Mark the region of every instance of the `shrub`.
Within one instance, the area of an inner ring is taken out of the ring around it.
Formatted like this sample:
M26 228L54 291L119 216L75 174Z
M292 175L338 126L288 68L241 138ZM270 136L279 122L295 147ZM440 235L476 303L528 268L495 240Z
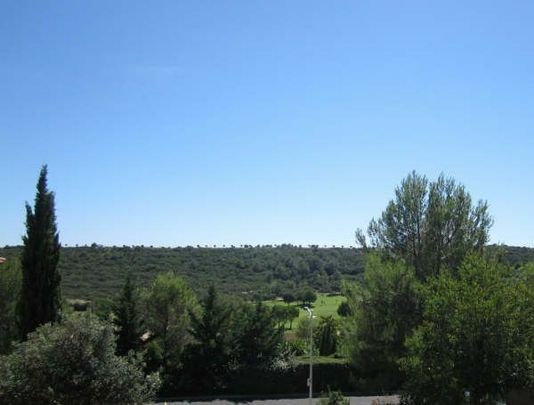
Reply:
M319 405L349 405L350 403L349 399L345 398L341 392L339 391L329 391L327 396L323 396L319 401Z
M532 387L534 380L534 338L532 326L534 321L534 270L531 266L515 271L505 266L476 257L469 257L461 267L458 276L445 272L431 281L424 291L425 308L423 322L412 336L407 339L408 355L400 362L408 378L406 384L407 396L413 403L454 404L477 404L502 399L511 389Z
M16 345L12 354L0 358L0 402L13 405L34 403L43 404L78 404L82 405L109 404L141 404L151 399L159 386L159 378L156 373L145 377L136 358L122 358L115 355L115 345L112 327L86 314L82 314L55 325L45 324L29 335L28 341Z

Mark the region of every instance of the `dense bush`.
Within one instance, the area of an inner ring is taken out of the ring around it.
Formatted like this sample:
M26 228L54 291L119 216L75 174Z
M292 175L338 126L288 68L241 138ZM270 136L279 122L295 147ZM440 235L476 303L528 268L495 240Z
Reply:
M108 404L141 404L152 399L159 385L159 377L154 374L147 376L142 372L139 362L132 358L119 357L115 355L115 345L112 327L84 313L55 325L46 324L31 334L26 342L16 344L12 354L0 358L0 403L16 405L35 404L76 404L85 405Z
M530 266L516 270L494 262L471 256L462 264L457 277L447 271L431 281L423 290L425 306L423 323L418 327L414 336L408 339L409 354L401 361L403 370L407 373L407 398L416 404L482 404L501 399L512 389L532 387L534 382L534 267Z
M331 316L326 317L320 318L316 329L314 335L315 344L317 347L318 353L322 356L328 356L337 352L338 334L339 330L337 321Z
M383 384L384 388L398 387L401 382L397 361L405 352L404 340L420 322L420 299L418 295L418 285L414 270L399 262L383 261L379 256L370 256L367 261L363 284L347 284L345 290L351 315L344 318L344 353L350 360L359 373L378 385Z
M183 279L171 273L159 274L152 284L143 292L143 303L145 311L144 322L149 332L150 337L149 358L152 365L162 369L163 390L167 391L176 389L179 374L182 360L182 354L186 346L193 342L190 332L190 314L198 309L196 298Z
M16 308L19 297L21 282L21 272L17 262L9 261L0 265L0 354L5 354L10 350L12 341L18 338L19 333L17 325L17 317Z

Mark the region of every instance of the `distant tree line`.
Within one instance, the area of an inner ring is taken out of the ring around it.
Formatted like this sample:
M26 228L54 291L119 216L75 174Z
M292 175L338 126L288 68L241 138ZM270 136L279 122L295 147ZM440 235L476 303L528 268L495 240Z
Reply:
M245 249L220 248L222 249L187 247L177 248L121 247L62 247L58 268L61 275L61 288L64 297L68 299L81 299L91 301L93 306L103 304L110 306L110 298L119 292L128 272L132 274L140 284L149 285L157 274L171 272L181 275L195 293L203 294L206 285L216 285L220 292L240 295L247 299L271 299L306 288L318 292L331 293L340 292L343 278L356 279L363 270L363 255L361 250L334 248L300 248L288 245L279 247L253 247ZM19 261L21 247L0 248L0 255L7 257L11 261Z

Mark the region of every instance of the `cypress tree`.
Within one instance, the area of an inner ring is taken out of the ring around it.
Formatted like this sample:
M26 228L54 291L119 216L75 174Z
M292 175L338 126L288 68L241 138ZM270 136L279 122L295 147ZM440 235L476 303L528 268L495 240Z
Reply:
M60 276L57 267L60 255L60 246L56 223L54 193L49 191L47 185L47 168L45 164L41 169L37 185L34 209L26 202L26 234L23 238L23 249L21 258L22 270L22 287L19 305L20 327L23 339L41 324L58 321L61 307Z

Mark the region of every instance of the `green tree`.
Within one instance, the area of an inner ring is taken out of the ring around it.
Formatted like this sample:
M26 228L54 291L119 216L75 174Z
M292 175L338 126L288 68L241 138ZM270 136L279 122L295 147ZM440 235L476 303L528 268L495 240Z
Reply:
M271 311L261 302L257 302L253 308L249 308L241 315L243 318L240 325L237 325L239 329L235 338L236 356L236 362L240 368L251 368L262 369L271 367L275 359L279 356L283 341L283 335L282 330L276 327L275 321L271 315Z
M296 300L295 297L295 296L292 292L286 291L282 296L284 302L289 305L290 304Z
M17 324L16 304L20 294L21 274L20 267L16 261L9 260L0 265L0 354L6 353L10 350L12 342L16 340L20 335L18 331Z
M337 347L337 338L338 326L336 321L331 315L326 317L322 317L320 318L316 329L314 338L318 351L321 356L328 356L332 354L336 353Z
M102 322L85 313L83 316L76 316L61 323L43 325L29 335L27 341L16 344L14 351L8 356L0 357L0 403L16 405L35 404L65 405L72 404L88 405L107 404L142 404L152 399L159 385L159 377L155 374L145 376L136 359L116 356L113 331L110 325Z
M122 291L118 298L114 304L113 312L115 316L113 322L116 328L117 342L117 354L125 356L130 350L137 351L141 348L142 344L141 337L144 332L142 318L139 307L139 298L130 272L128 272L124 286Z
M489 230L493 222L488 212L488 204L482 200L473 206L471 197L463 185L459 184L452 178L446 178L442 175L434 182L429 182L426 177L412 171L395 191L395 198L390 201L379 219L371 221L367 231L370 241L370 247L380 250L386 257L405 260L408 265L413 266L419 279L423 279L438 274L444 266L455 270L469 251L480 252L489 240ZM359 229L356 234L358 242L366 248L367 242L363 232Z
M195 390L201 393L216 391L224 388L226 375L229 369L232 349L231 347L230 324L231 307L226 306L219 298L216 290L212 285L201 304L202 310L201 316L191 311L191 327L190 332L195 341L186 350L184 364L184 370L187 375L186 379L186 389Z
M172 390L177 382L177 376L181 363L181 356L185 347L193 341L190 332L190 313L196 311L197 305L196 298L183 279L172 273L159 274L145 293L144 300L145 311L144 322L151 336L151 354L157 354L155 361L159 362L163 370L163 390Z
M302 341L306 342L306 345L309 345L310 332L316 328L317 323L317 319L314 315L314 319L311 319L307 316L303 318L299 318L295 333L295 336ZM314 343L314 352L317 347Z
M288 306L282 305L273 305L271 309L272 316L278 328L284 328L286 320L287 320L288 314L286 310Z
M424 319L414 335L407 340L408 354L400 362L407 375L406 389L408 398L415 404L480 404L502 399L511 388L534 387L534 266L515 271L503 265L470 255L460 268L457 276L445 271L430 282L423 290L425 302Z
M317 295L310 287L306 287L302 289L301 289L298 294L298 298L302 303L302 305L312 305L317 299Z
M400 262L384 261L377 255L370 255L367 261L362 284L345 284L345 293L351 314L344 319L344 351L356 369L361 373L378 384L384 384L394 387L400 383L400 376L397 362L399 358L405 354L404 340L420 322L420 299L418 293L418 284L413 269Z
M296 306L282 305L273 305L271 309L272 313L272 316L276 323L278 328L285 329L285 325L289 322L289 329L292 329L293 320L299 316L299 310Z
M351 312L349 304L345 301L342 301L339 305L337 309L337 314L341 317L346 317L352 314L351 313Z
M23 338L39 325L50 322L55 322L59 320L61 305L60 282L60 275L57 269L60 253L59 237L56 224L54 193L49 191L47 185L47 165L42 167L37 185L34 210L26 203L26 234L23 238L23 249L21 258L22 272L22 289L19 305L20 327Z
M289 328L291 331L293 322L299 315L299 308L295 306L287 306L286 309L286 323L288 320L289 324Z

